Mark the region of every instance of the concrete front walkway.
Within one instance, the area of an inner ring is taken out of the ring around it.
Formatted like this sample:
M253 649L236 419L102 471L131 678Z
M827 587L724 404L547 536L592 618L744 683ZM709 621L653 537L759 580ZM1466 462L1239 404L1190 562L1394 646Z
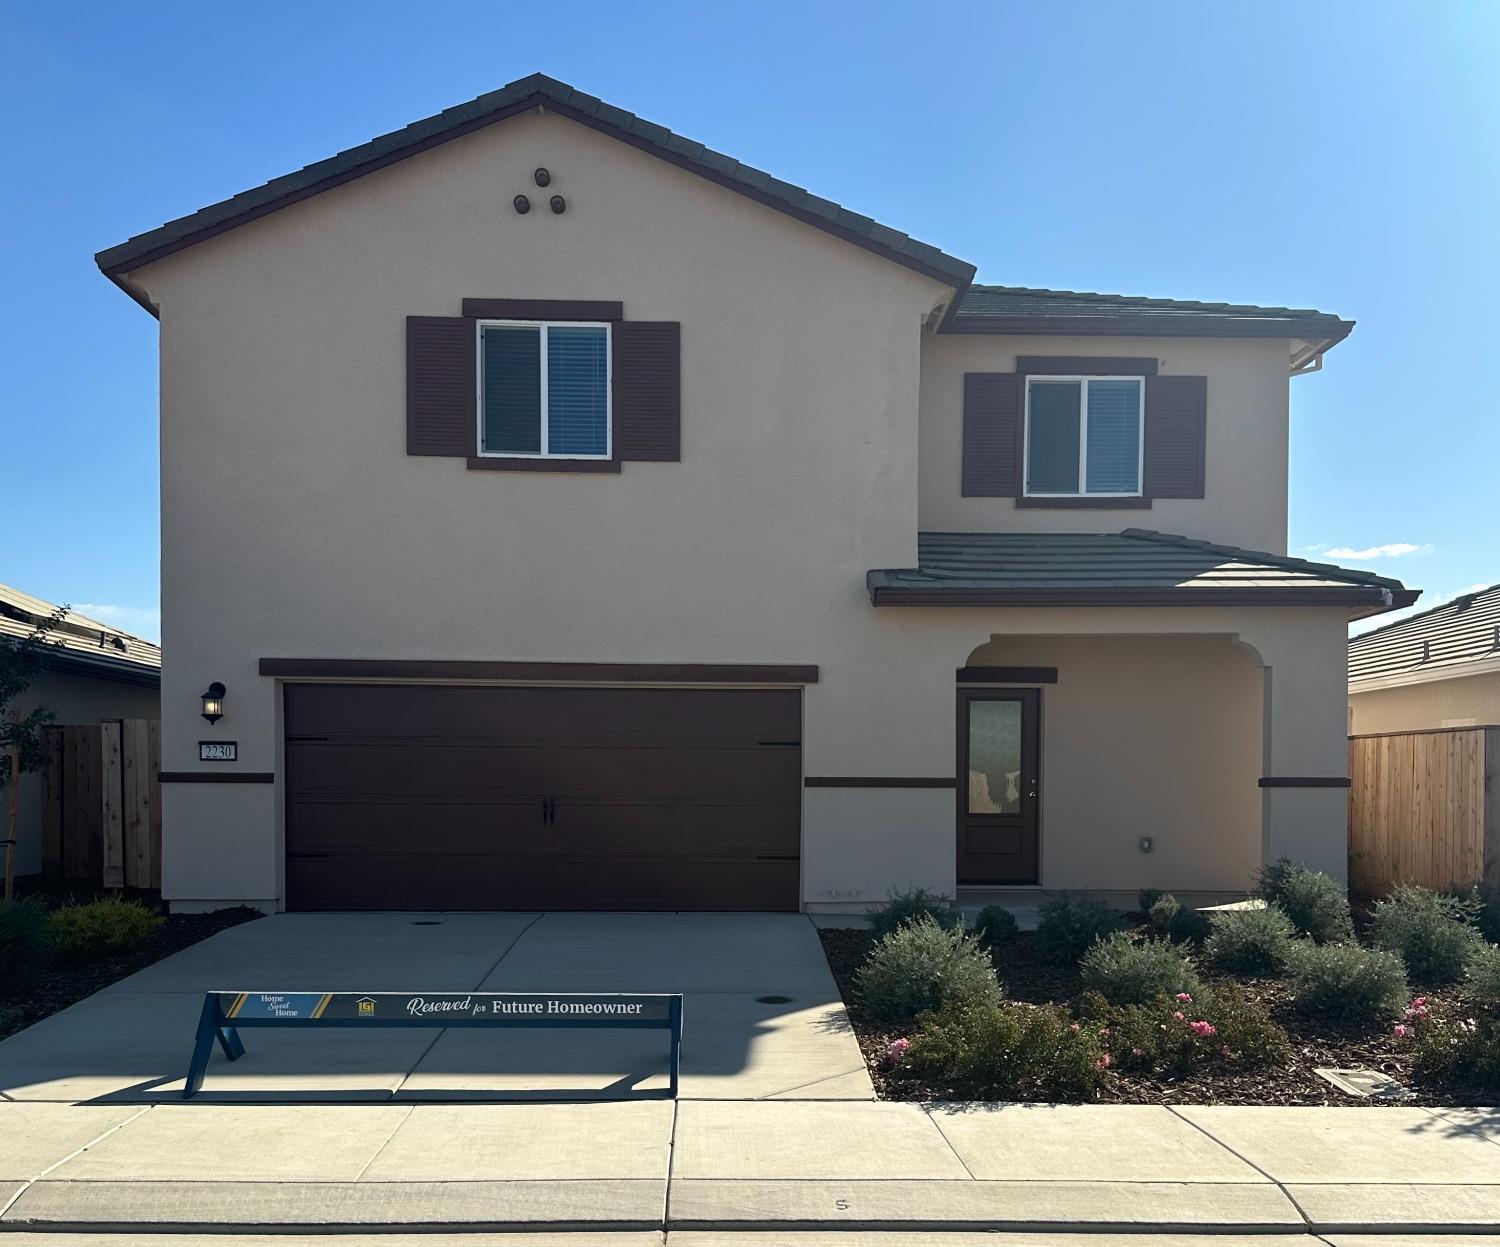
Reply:
M812 1247L881 1247L942 1230L947 1247L961 1247L980 1231L1041 1234L1048 1245L1109 1231L1167 1244L1169 1235L1212 1235L1217 1247L1254 1238L1385 1234L1390 1243L1424 1233L1481 1233L1500 1225L1500 1110L1083 1107L705 1100L674 1103L269 1105L0 1103L0 1230L153 1233L590 1232L588 1241L658 1242L662 1232L684 1247L797 1243Z
M798 914L402 914L279 915L234 927L162 961L0 1043L0 1095L16 1101L163 1103L178 1100L203 993L209 990L676 992L684 993L683 1097L873 1099L873 1089L812 922ZM655 1031L494 1031L245 1031L246 1056L231 1065L215 1052L201 1100L220 1103L357 1102L615 1098L666 1089L666 1036Z

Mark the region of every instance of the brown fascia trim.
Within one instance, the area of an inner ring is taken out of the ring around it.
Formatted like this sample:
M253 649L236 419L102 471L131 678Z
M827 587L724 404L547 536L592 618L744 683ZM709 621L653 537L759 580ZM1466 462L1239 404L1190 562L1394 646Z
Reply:
M567 473L621 473L621 460L617 458L602 460L570 459L543 457L469 456L467 460L467 467L472 470L491 471L517 471Z
M817 665L528 662L473 660L415 660L288 658L260 658L259 675L295 679L484 680L585 683L813 684L820 679Z
M462 316L480 319L503 319L561 321L623 321L623 301L577 300L463 298L462 303Z
M1352 741L1393 737L1452 733L1478 731L1500 731L1500 724L1475 724L1461 727L1433 728L1371 733L1350 734L1348 739Z
M1015 372L1025 375L1049 374L1086 376L1119 375L1123 376L1158 375L1158 360L1154 358L1071 356L1067 357L1017 356Z
M168 772L164 771L159 773L158 778L159 783L194 783L217 784L243 783L258 784L269 784L274 782L274 772Z
M1344 776L1264 776L1259 779L1258 785L1262 788L1351 788L1351 778Z
M128 281L125 275L196 244L331 189L511 117L539 108L557 113L798 220L955 289L953 304L966 286L914 256L907 255L816 214L759 191L667 149L539 92L526 98L360 164L217 223L110 267L100 266L103 273L155 316L159 312Z
M1295 320L1238 319L1183 316L1092 315L1088 316L988 317L968 317L945 320L937 332L964 335L1039 335L1058 336L1260 338L1309 340L1327 343L1320 349L1327 350L1350 334L1355 324L1347 321L1300 323Z
M804 778L804 786L808 788L863 788L952 789L958 785L955 777L913 777L891 776L869 777L835 776L809 776Z
M1097 589L1093 588L977 589L896 588L887 586L872 588L870 597L875 606L1173 606L1350 606L1384 602L1387 591L1373 586L1291 590L1232 588ZM1401 605L1402 594L1394 592L1392 606Z
M961 684L978 683L1053 684L1058 683L1058 669L1054 667L994 666L967 666L957 670L957 682Z
M64 650L61 654L45 659L43 663L44 669L62 674L150 688L160 689L161 679L159 668L132 668L127 666L110 664L107 660L100 662L84 656L77 656Z
M1087 496L1067 497L1018 495L1015 499L1016 509L1119 510L1152 509L1153 501L1150 497L1141 496L1129 497L1091 497Z

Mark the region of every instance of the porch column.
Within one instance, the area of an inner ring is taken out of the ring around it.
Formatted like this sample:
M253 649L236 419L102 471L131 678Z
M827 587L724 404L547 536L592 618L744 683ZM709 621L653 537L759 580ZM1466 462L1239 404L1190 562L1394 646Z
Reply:
M1282 857L1347 881L1347 648L1345 619L1337 612L1309 611L1310 619L1295 620L1252 638L1263 664L1262 859L1266 864Z

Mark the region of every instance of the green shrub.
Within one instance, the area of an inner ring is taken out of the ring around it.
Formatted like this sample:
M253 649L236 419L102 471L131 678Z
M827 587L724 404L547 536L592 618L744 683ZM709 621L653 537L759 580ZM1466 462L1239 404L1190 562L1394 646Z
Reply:
M1428 1017L1416 1022L1412 1039L1414 1046L1413 1074L1417 1081L1442 1084L1447 1089L1459 1086L1491 1091L1500 1087L1500 1015L1489 1011L1482 1011L1475 1015L1448 1019Z
M1167 936L1175 943L1198 945L1206 940L1211 930L1209 915L1201 910L1194 907L1180 905L1167 921Z
M1137 908L1140 913L1148 915L1155 904L1165 896L1171 895L1162 889L1151 887L1139 889L1137 900Z
M37 897L27 897L0 904L0 991L6 984L25 982L37 971L46 954L51 919L45 904Z
M1408 991L1402 959L1389 951L1368 950L1356 944L1316 944L1305 940L1294 943L1288 961L1295 1007L1304 1015L1351 1026L1370 1027L1399 1014Z
M1080 964L1080 979L1085 990L1098 993L1112 1005L1142 1004L1160 995L1171 997L1179 993L1192 993L1200 987L1199 981L1181 951L1168 941L1152 939L1136 942L1127 933L1117 932L1095 943L1084 955Z
M1224 984L1179 997L1159 996L1146 1003L1115 1008L1097 993L1086 995L1080 1003L1081 1014L1104 1027L1098 1032L1114 1063L1124 1071L1180 1075L1211 1066L1241 1073L1285 1064L1290 1052L1286 1032L1236 985Z
M1096 897L1061 893L1044 900L1040 907L1037 934L1038 947L1043 956L1057 964L1069 966L1075 965L1095 940L1116 930L1120 923L1121 915Z
M992 905L983 908L979 913L975 930L982 943L988 946L996 946L1007 942L1018 933L1018 925L1014 914L1004 906Z
M891 932L876 942L856 974L856 994L860 1004L875 1017L887 1019L909 1017L955 1000L978 1002L999 1000L1003 995L988 956L980 947L977 938L966 934L961 928L944 927L926 916Z
M52 918L51 943L58 956L71 961L90 961L135 951L144 946L163 921L162 917L138 901L111 897L84 904L73 904L57 909Z
M1412 978L1420 983L1439 985L1455 983L1462 977L1469 959L1483 940L1473 923L1479 907L1473 899L1446 895L1415 885L1399 885L1387 899L1374 904L1369 935L1374 946L1401 955Z
M1268 905L1263 908L1221 911L1211 915L1211 932L1205 944L1204 951L1211 964L1225 972L1254 976L1276 975L1284 971L1296 932L1291 920L1276 906Z
M903 892L892 892L884 903L866 911L872 938L877 940L904 926L924 918L930 919L938 925L947 928L962 927L963 915L953 907L949 899L919 887Z
M1478 901L1478 912L1476 918L1476 924L1485 940L1493 944L1500 944L1500 888L1477 886L1470 892L1474 899Z
M1353 927L1346 889L1328 875L1293 865L1288 859L1283 858L1260 869L1257 893L1259 897L1278 907L1288 916L1299 933L1319 943L1347 941L1353 938Z
M1089 1098L1101 1083L1107 1064L1095 1028L1075 1024L1067 1012L1058 1006L991 1002L953 1002L923 1018L899 1067L952 1095L967 1099L1044 1100Z
M1157 897L1149 907L1145 910L1150 928L1158 935L1168 935L1173 920L1182 909L1180 902L1171 893L1164 893Z
M1463 985L1463 994L1470 999L1493 1005L1500 1005L1500 946L1488 943L1480 943L1472 951L1466 964Z

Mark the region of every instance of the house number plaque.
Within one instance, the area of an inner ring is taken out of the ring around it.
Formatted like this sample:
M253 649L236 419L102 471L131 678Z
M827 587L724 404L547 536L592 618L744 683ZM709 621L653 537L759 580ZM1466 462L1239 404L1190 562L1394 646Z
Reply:
M237 761L237 741L199 741L199 761Z

